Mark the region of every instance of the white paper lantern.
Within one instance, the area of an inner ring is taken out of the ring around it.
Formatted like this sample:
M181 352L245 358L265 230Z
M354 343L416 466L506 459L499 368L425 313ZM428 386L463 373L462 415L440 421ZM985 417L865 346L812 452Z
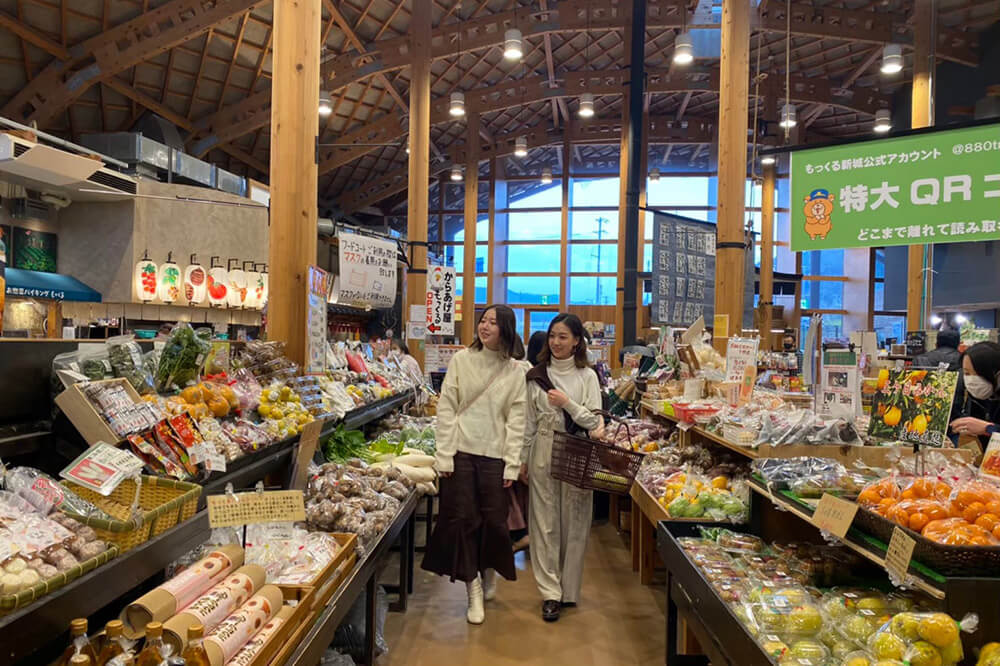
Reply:
M211 259L211 263L207 283L207 291L211 307L223 307L227 305L228 284L228 271L222 266L215 263L220 258L214 255Z
M207 276L205 269L198 263L196 254L190 256L190 264L185 268L183 281L184 295L189 304L196 305L200 304L205 301Z
M244 266L247 284L246 295L243 301L243 307L250 309L256 309L260 307L259 292L258 287L261 287L262 292L261 274L257 269L257 265L247 261ZM250 270L246 270L246 264L250 264Z
M245 271L240 267L238 259L230 259L228 262L228 278L227 287L228 291L227 296L228 305L232 308L241 308L245 297L247 284L246 275ZM236 268L232 267L234 262L236 262Z
M158 268L158 288L157 292L160 300L167 304L171 304L181 299L181 272L179 266L172 259L172 252L168 252L168 260Z
M266 263L264 265L261 273L262 285L262 294L258 308L262 309L266 306L269 296L269 280Z
M148 252L144 252L144 257L136 265L134 273L134 284L135 298L144 303L152 302L156 298L158 282L158 268L157 264L148 258Z

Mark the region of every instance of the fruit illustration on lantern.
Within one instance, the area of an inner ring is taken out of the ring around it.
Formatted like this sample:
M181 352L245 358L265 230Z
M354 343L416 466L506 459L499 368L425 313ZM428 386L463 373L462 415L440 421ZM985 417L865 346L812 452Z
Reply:
M207 291L209 298L210 304L215 307L224 307L227 303L228 289L227 285L228 277L228 271L220 264L215 264L220 257L211 257L211 266L207 278Z
M180 295L180 281L181 275L179 266L172 261L172 252L169 252L167 262L160 266L159 275L158 295L161 301L168 304L172 303L178 300Z
M185 270L183 283L185 299L191 304L197 305L204 301L206 293L206 270L198 263L196 254L190 255L190 263Z
M135 293L135 297L142 302L150 302L156 299L158 287L158 269L157 264L149 259L148 252L145 252L143 258L136 264L133 279Z

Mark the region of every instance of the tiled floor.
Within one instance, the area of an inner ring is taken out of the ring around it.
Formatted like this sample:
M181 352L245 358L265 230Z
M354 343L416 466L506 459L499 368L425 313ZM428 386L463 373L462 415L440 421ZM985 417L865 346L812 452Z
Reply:
M472 627L465 620L466 604L464 585L417 570L414 593L405 614L388 613L385 632L390 652L378 660L379 666L462 665L551 664L561 666L614 666L663 664L665 647L664 596L662 585L643 587L631 569L630 554L624 542L611 525L594 526L588 550L582 603L575 609L566 609L558 623L546 624L540 618L540 599L530 568L530 559L518 556L518 581L500 581L497 601L487 603L485 624Z

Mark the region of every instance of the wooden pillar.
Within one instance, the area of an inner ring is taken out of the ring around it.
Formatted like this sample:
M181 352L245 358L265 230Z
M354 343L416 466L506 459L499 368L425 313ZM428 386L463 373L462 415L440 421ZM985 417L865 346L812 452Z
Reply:
M775 164L763 165L763 175L761 213L761 253L759 291L759 300L762 317L760 334L764 342L764 348L771 349L775 347L771 330L773 317L774 259L774 219L775 197Z
M568 242L570 232L569 223L571 164L572 155L571 150L571 129L573 121L571 118L563 127L563 141L561 146L563 171L561 185L561 213L560 258L560 293L559 308L561 312L569 312L569 294L568 287L569 283Z
M410 39L411 57L409 132L410 142L408 192L407 234L411 250L411 268L407 277L407 306L426 304L428 198L429 194L430 106L431 26L431 0L413 0L413 13L410 24ZM423 368L424 354L423 346L411 346L411 353ZM443 208L445 196L442 189L441 202Z
M627 129L629 146L626 175L625 218L624 233L619 236L619 242L624 245L624 276L621 303L623 328L619 334L623 345L631 344L637 336L638 284L638 263L637 250L639 246L640 224L640 192L645 181L644 160L645 145L643 141L645 121L644 114L645 70L646 0L633 0L631 17L628 23L630 56L629 61L628 107L630 119ZM622 134L626 134L625 126Z
M273 20L272 93L270 171L269 289L267 339L285 341L287 357L300 364L305 362L307 267L317 260L317 186L318 170L316 159L318 121L321 0L298 0L274 3Z
M749 69L749 3L745 0L723 0L721 34L721 64L718 153L717 251L715 293L715 315L729 315L729 335L739 335L742 329L743 313L745 238L744 229L747 150ZM716 336L715 343L724 352L727 340Z
M916 0L913 17L914 44L911 127L915 129L927 127L933 124L932 78L934 74L931 70L932 32L934 17L932 11L933 3L929 0ZM924 305L921 300L924 295L924 260L925 252L932 252L932 245L910 245L908 251L907 292L907 330L920 330L926 327L927 323L924 319ZM925 298L930 299L929 290Z
M497 258L496 254L497 242L495 230L497 219L497 213L498 161L495 155L490 158L489 177L488 210L488 230L487 283L487 305L497 302L495 298L497 265Z
M467 126L464 205L464 231L463 304L463 315L461 329L461 339L463 344L468 345L472 343L475 337L475 299L476 251L478 211L478 167L480 147L480 117L478 113L470 113L467 117Z

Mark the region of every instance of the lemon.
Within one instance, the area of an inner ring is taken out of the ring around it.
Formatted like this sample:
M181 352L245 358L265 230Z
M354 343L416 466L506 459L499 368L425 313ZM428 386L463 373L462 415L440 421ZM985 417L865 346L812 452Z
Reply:
M272 411L272 407L267 403L261 403L258 407L258 412L262 418L268 418Z

